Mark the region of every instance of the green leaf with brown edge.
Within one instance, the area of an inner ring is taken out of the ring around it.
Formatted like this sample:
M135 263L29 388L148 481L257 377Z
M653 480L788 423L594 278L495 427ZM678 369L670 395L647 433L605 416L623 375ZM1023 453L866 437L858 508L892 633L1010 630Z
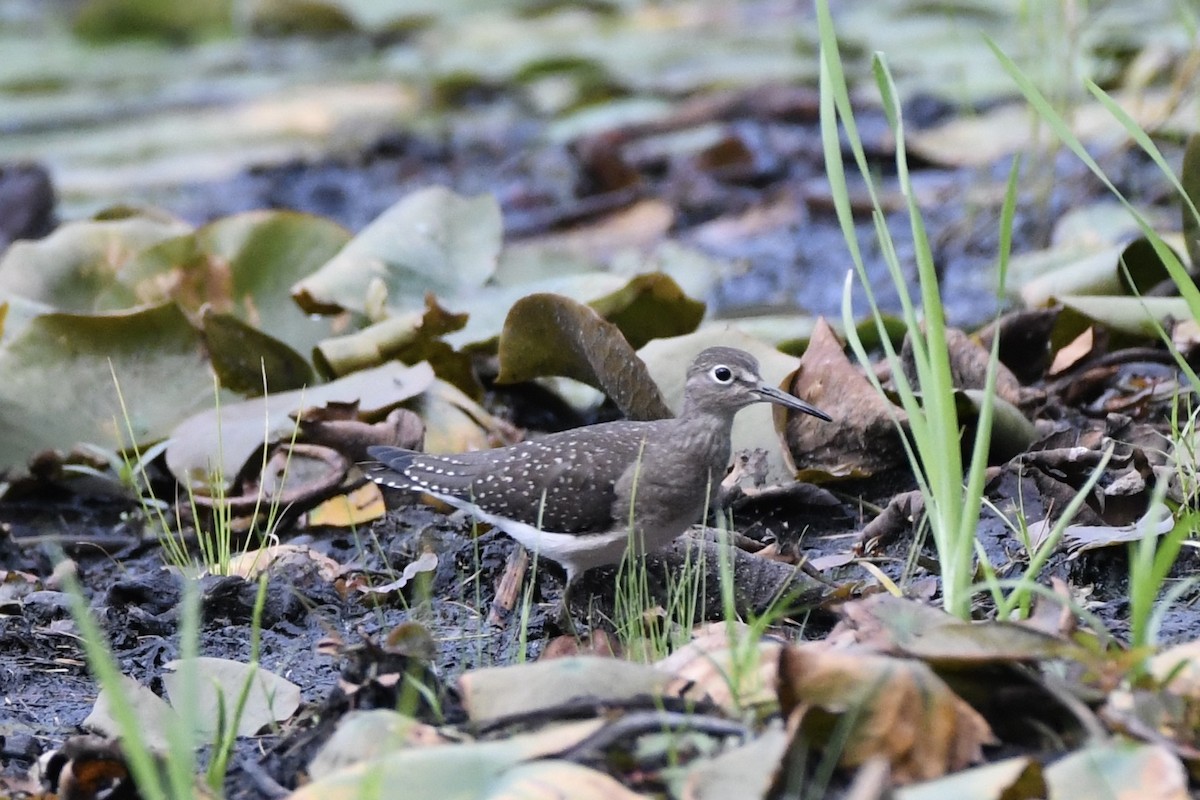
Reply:
M662 273L649 273L635 276L624 288L589 303L601 316L618 327L632 348L638 349L653 339L683 335L695 330L703 318L706 307L704 303L688 297L672 278Z
M212 402L212 380L198 333L174 302L125 313L92 316L58 313L38 316L0 350L0 462L0 467L21 465L35 452L50 448L67 448L79 442L95 442L108 445L127 444L126 424L140 445L164 436L180 419ZM123 410L113 380L114 372L126 404Z
M307 313L323 313L344 310L366 313L368 296L380 283L386 291L388 309L399 312L417 307L429 291L445 297L482 286L495 271L502 240L502 222L499 206L490 193L466 198L443 187L430 187L409 194L381 214L314 273L294 284L291 294Z
M630 419L659 419L673 416L641 360L616 325L603 319L594 309L560 295L534 294L521 299L509 311L499 341L500 372L497 383L516 383L550 375L569 377L603 390Z
M124 272L144 250L190 232L192 228L181 222L150 216L139 215L104 221L86 220L64 224L42 240L14 242L0 260L0 299L19 297L43 304L58 311L77 313L117 311L140 305L159 303L166 299L164 291L151 296L140 292L128 282Z
M291 211L255 211L221 218L198 230L195 235L203 250L229 265L233 305L229 311L243 321L277 337L302 354L332 332L331 319L315 319L301 309L288 294L293 283L315 272L350 241L351 233L335 222L314 215Z
M245 323L231 315L204 310L201 320L202 330L210 359L223 387L246 396L259 396L267 392L277 392L296 389L313 384L314 377L312 369L305 358L283 342Z
M306 354L321 340L331 335L336 319L305 314L289 295L291 285L311 274L336 254L350 240L350 233L334 222L308 214L289 211L254 211L221 218L190 234L168 240L144 251L123 275L139 294L145 295L161 285L171 286L170 296L195 316L206 306L233 317L280 340L299 353Z
M1188 255L1192 269L1200 268L1200 220L1197 216L1196 209L1200 209L1200 135L1193 133L1188 138L1183 158L1181 178L1182 187L1191 203L1190 208L1187 202L1182 203L1182 230Z
M1158 336L1155 320L1161 325L1167 325L1171 321L1190 318L1190 311L1185 299L1176 297L1068 296L1062 296L1057 299L1064 307L1087 317L1105 326L1114 334L1121 334L1143 340L1156 340ZM1114 340L1109 344L1115 349L1118 343Z

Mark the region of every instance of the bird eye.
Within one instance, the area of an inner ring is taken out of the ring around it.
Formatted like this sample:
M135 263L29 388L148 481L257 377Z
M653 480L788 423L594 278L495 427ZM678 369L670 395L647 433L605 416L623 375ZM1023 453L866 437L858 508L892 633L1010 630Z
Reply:
M728 384L732 382L733 378L733 373L728 367L720 365L713 368L710 372L710 376L717 382L723 384Z

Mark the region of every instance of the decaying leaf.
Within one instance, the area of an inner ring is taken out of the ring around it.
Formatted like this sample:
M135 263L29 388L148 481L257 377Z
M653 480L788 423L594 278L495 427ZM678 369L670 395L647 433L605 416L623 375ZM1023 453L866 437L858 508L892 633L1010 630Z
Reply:
M803 732L805 740L822 748L837 747L831 754L845 767L854 767L881 755L890 763L893 780L902 784L935 778L981 760L983 745L995 741L987 722L923 663L863 652L800 644L782 649L779 673L779 699L793 735ZM840 718L850 724L844 740L834 741L831 737Z
M614 659L585 656L474 670L459 677L458 686L464 707L471 720L481 725L510 715L552 711L559 706L570 707L582 702L597 703L663 695L671 678L669 674L649 666Z
M322 578L328 581L334 580L343 570L342 564L308 546L285 544L279 544L240 553L230 558L228 566L223 574L240 576L247 580L254 580L262 573L273 567L282 566L286 564L301 564L312 563L317 569Z
M375 598L395 594L405 587L418 575L424 573L429 573L436 569L438 564L438 557L435 553L426 551L405 566L400 576L389 582L382 584L377 584L364 580L347 581L346 587L357 590L368 598Z
M675 677L673 684L692 698L705 698L732 713L751 707L773 706L777 702L776 679L782 642L767 640L750 643L751 630L745 624L717 622L698 627L689 643L655 664L656 668Z
M433 453L451 453L485 449L510 443L519 437L519 432L509 424L492 415L458 388L442 380L434 380L430 387L413 400L413 409L425 423L425 451Z
M444 335L461 329L466 323L469 315L465 313L452 313L441 306L433 294L425 297L425 310L395 314L355 332L322 340L314 349L314 361L323 374L339 376L378 365L390 359L396 359L407 364L429 362L439 377L450 382L471 396L478 398L482 391L472 368L469 356L456 350L443 340Z
M1066 526L1059 544L1072 559L1089 550L1126 543L1139 541L1149 536L1161 536L1171 531L1175 524L1173 516L1165 506L1151 507L1137 522L1123 526L1075 524ZM1029 524L1029 535L1034 547L1041 546L1053 531L1054 523L1048 518Z
M917 601L883 594L878 594L843 604L838 610L844 621L843 632L853 631L854 641L877 650L917 657L937 665L965 665L1042 660L1061 657L1076 650L1070 642L1022 625L1006 622L966 622L941 610Z
M954 388L961 390L981 390L985 388L990 352L960 329L946 328L945 335L951 372L950 377ZM996 396L1014 406L1019 405L1021 401L1020 384L1006 366L998 363L995 388ZM903 369L911 385L915 387L919 386L910 337L906 336L900 354Z
M293 417L309 407L330 403L356 403L363 416L372 416L428 390L434 382L432 370L426 363L410 367L391 362L372 370L361 371L328 384L220 406L200 412L178 424L171 433L166 455L168 467L182 484L206 490L222 482L227 489L250 459L261 454L264 441L290 441L298 425Z
M306 517L307 526L353 529L367 524L385 516L387 507L378 484L368 482L348 493L331 498L309 511Z
M220 726L231 722L230 710L236 707L245 686L249 683L250 689L241 715L237 720L237 735L251 736L268 726L288 719L300 705L300 687L266 670L247 664L220 658L197 657L190 666L196 678L195 685L189 686L185 678L188 671L183 660L172 661L165 665L166 669L175 671L163 674L163 682L172 705L177 708L186 702L193 709L199 733L209 739L220 731Z
M908 462L895 421L905 419L904 412L881 397L847 357L833 329L823 320L819 320L798 369L790 379L789 391L820 407L828 406L828 411L834 418L833 423L824 423L800 414L791 415L787 422L786 437L788 452L796 467L799 480L817 480L824 476L839 478L865 477L905 466Z

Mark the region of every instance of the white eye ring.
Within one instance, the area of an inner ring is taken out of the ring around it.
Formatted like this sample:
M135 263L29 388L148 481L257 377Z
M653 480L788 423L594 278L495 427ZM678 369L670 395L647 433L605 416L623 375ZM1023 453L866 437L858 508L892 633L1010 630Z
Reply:
M709 375L714 381L720 384L727 385L732 383L734 379L734 375L731 369L724 365L717 365L711 369Z

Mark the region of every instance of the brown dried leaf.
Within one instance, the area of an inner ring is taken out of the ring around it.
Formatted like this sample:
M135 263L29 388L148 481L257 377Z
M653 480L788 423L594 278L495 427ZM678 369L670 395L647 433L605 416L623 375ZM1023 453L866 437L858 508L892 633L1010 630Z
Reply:
M965 622L941 610L916 601L881 594L846 603L839 608L845 628L854 628L856 642L892 653L918 657L934 663L958 666L1056 658L1075 651L1075 647L1069 642L1022 625L1006 622Z
M789 728L795 733L802 731L807 740L823 746L831 743L830 734L839 718L850 713L850 730L838 757L842 766L855 767L874 757L885 757L898 784L931 779L982 760L982 745L996 741L985 719L954 693L927 665L919 662L860 652L831 650L811 645L797 645L782 650L779 669L779 694L781 706L789 716Z
M838 478L866 477L906 465L907 459L892 415L905 419L904 413L883 399L844 354L842 345L831 327L822 318L816 325L810 343L790 381L789 391L821 408L830 409L835 421L828 423L800 414L787 415L786 430L787 449L796 466L798 480L812 480L830 476ZM776 411L777 428L782 412Z
M990 352L962 331L947 327L945 334L949 356L952 385L958 389L984 389ZM997 396L1016 406L1021 402L1020 385L1016 378L1003 364L998 364L995 391ZM916 370L912 358L911 338L906 336L900 355L905 375L913 386L917 386Z
M386 504L378 484L368 482L348 493L327 500L307 513L305 522L308 527L330 527L352 529L384 517L386 513Z
M706 699L733 713L755 706L774 706L781 643L763 640L752 649L747 649L747 638L752 634L748 625L736 624L732 629L723 621L702 626L695 631L693 641L656 663L657 668L674 676L672 687L685 692L689 698Z

